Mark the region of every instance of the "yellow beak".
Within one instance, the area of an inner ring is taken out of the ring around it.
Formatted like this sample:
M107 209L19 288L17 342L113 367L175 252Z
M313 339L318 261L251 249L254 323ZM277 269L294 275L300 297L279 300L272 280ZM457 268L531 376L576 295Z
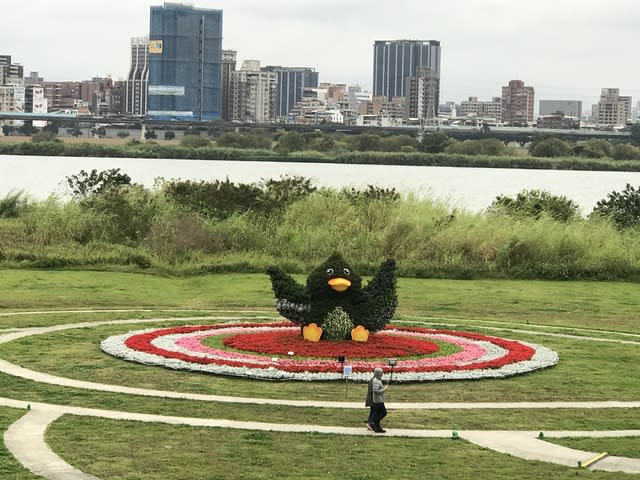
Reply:
M334 290L338 292L342 292L346 290L351 286L351 282L347 279L339 277L335 277L337 278L333 278L328 281L328 285Z

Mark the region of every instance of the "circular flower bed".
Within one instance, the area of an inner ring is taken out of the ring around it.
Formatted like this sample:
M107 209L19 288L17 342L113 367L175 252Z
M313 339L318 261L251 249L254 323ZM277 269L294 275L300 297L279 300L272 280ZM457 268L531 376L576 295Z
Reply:
M394 356L398 363L393 369L393 381L406 382L458 379L502 378L554 365L558 362L558 354L542 346L475 333L414 327L389 327L373 336L365 343L348 341L330 342L308 342L301 339L299 327L288 323L243 323L181 327L145 330L109 337L101 343L102 351L126 360L171 368L227 375L269 379L312 380L342 380L343 365L352 366L351 380L368 381L374 367L384 367L388 372L387 359ZM452 354L439 354L439 344L452 344ZM338 355L347 359L344 364L337 360ZM205 338L210 343L220 347L204 345Z

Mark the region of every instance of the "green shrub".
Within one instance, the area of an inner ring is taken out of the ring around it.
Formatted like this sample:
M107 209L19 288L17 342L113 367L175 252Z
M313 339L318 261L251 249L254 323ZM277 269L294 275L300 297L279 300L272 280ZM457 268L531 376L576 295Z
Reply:
M423 135L418 147L420 151L428 153L439 153L444 152L447 147L453 141L446 133L440 132L434 132Z
M609 141L600 139L591 139L584 142L579 142L574 149L577 155L588 158L595 158L612 157L613 153L613 147Z
M547 137L538 138L529 145L529 151L532 156L539 157L563 157L572 155L573 153L571 146L566 142L556 137L551 136Z
M489 138L490 139L472 140L466 140L462 142L453 142L445 148L445 153L461 154L468 155L487 155L498 156L507 155L510 151L503 142L497 139Z
M354 324L346 311L340 307L337 307L329 312L325 318L321 326L323 329L323 337L328 340L338 341L342 340L349 339L351 334L351 330L354 328Z
M5 218L14 218L18 217L25 212L29 204L28 198L22 190L17 192L11 192L4 197L0 199L0 219Z
M36 133L30 138L33 143L52 142L60 142L60 141L53 132L49 131L43 131Z
M490 206L488 210L491 213L504 214L522 217L529 217L537 219L545 214L558 221L566 222L576 217L579 212L579 206L573 201L564 196L560 196L554 195L546 191L536 190L525 190L518 193L515 198L503 195L498 196Z
M95 168L89 173L83 170L76 174L65 177L66 182L75 198L80 199L84 199L93 194L99 194L109 189L131 184L131 177L125 173L121 173L119 168L105 170L98 172Z
M150 230L157 212L157 200L147 189L138 185L125 185L112 188L86 198L82 203L83 210L91 214L94 220L93 239L113 243L122 244L137 245L146 237Z
M637 189L626 183L625 189L621 192L612 191L605 199L598 201L591 215L609 218L617 227L622 228L634 227L640 225L640 188Z
M640 159L640 150L639 148L629 144L616 144L613 149L613 158L616 160L635 160Z
M210 141L206 138L202 137L198 135L185 135L180 141L180 146L188 148L196 148L207 147L211 145Z

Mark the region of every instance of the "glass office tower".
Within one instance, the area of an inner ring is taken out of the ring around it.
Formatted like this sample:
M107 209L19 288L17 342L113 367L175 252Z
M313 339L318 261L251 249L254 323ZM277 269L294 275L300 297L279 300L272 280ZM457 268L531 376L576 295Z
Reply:
M205 121L220 118L221 104L222 20L222 10L201 9L181 4L166 3L162 6L152 6L150 12L148 107L148 116L157 119L167 119Z
M440 79L440 63L441 53L439 41L431 40L402 40L386 41L380 40L374 42L373 92L373 96L384 96L390 101L395 97L405 97L405 84L407 77L415 77L418 67L427 67Z

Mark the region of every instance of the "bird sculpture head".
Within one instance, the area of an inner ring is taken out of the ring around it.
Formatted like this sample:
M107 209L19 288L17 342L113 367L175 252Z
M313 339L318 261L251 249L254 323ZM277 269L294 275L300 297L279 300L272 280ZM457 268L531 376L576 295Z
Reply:
M307 287L313 298L320 298L324 297L331 298L337 296L349 296L355 292L359 292L361 288L361 279L359 275L355 274L340 254L335 253L315 269L309 276L307 280Z

